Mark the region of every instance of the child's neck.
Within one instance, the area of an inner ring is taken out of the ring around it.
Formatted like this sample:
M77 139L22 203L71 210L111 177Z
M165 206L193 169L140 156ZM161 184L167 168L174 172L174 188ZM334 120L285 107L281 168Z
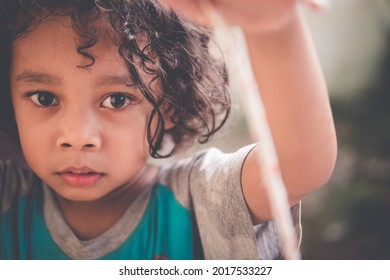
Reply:
M126 185L115 190L105 197L99 200L88 202L76 202L67 200L57 195L58 204L66 221L77 237L81 240L89 240L98 237L112 227L120 218L137 197L146 187L150 187L154 183L158 171L157 167L148 165L140 171L144 175L137 178L137 180L133 181Z

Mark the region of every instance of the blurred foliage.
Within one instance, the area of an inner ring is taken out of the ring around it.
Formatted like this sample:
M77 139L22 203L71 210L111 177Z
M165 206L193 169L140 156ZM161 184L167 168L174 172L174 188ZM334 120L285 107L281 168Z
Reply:
M302 247L302 254L304 259L390 259L390 47L383 56L378 74L373 84L354 97L342 98L335 94L332 103L339 143L339 154L335 172L324 192L320 193L320 208L317 215L303 216L304 235ZM390 33L388 35L388 45L390 45Z

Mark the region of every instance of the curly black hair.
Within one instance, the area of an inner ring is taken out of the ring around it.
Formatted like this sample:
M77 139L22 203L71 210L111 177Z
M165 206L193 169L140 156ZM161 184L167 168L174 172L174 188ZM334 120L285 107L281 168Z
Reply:
M88 59L90 63L79 67L88 67L94 64L95 59L87 50L97 43L100 31L97 22L103 21L112 37L120 55L125 62L133 81L153 108L148 122L147 133L151 156L157 158L170 156L185 143L193 143L195 138L201 143L207 142L213 134L223 126L229 114L231 103L228 87L228 78L226 68L222 58L213 56L210 51L211 30L200 26L167 9L157 0L0 0L0 82L1 86L0 119L4 120L3 127L11 133L16 133L10 96L9 73L12 42L33 30L43 21L51 16L70 16L72 23L72 27L79 37L77 52ZM174 144L172 149L164 154L161 153L164 138L169 135ZM156 94L151 84L157 80L161 83L163 94ZM163 115L168 112L173 125L171 129L166 129ZM153 78L145 82L140 71L146 73ZM151 124L157 118L157 127L153 130ZM140 38L148 44L140 44ZM142 64L141 71L136 62Z

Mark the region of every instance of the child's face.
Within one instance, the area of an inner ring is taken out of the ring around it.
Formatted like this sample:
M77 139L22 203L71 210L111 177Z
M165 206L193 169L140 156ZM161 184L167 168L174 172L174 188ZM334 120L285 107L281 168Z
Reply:
M91 61L76 52L78 37L70 27L70 20L66 18L55 18L41 24L38 28L14 42L11 69L11 91L20 138L24 154L32 170L61 196L74 201L92 201L103 197L110 192L130 181L145 164L148 158L148 144L146 138L147 122L152 108L136 87L128 86L131 82L130 77L114 46L110 40L101 37L96 45L87 51L94 56L96 60L93 66L84 69L76 66L88 65Z

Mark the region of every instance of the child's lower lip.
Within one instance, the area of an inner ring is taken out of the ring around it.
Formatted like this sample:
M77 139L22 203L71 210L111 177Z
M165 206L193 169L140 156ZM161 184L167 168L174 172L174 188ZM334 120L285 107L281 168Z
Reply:
M77 173L66 172L62 173L59 173L60 178L68 185L72 187L88 187L94 184L98 181L103 177L103 174L99 173Z

